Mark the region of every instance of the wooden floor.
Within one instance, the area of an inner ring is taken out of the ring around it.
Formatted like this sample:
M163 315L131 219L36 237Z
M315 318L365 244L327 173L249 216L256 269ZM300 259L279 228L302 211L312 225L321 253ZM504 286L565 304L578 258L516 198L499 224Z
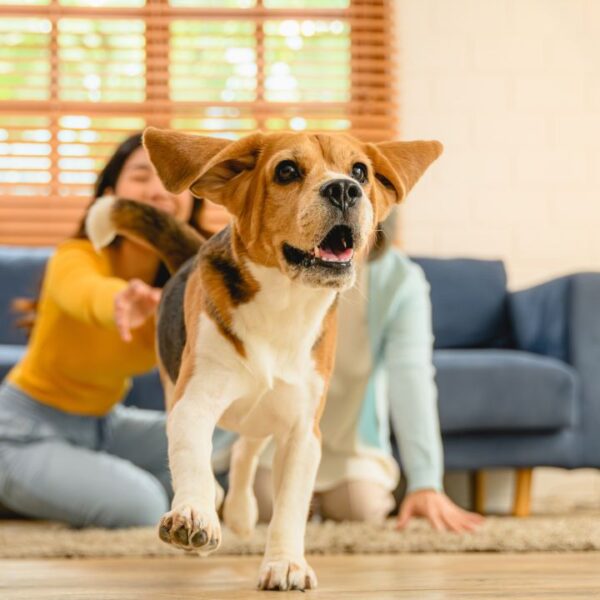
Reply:
M0 560L0 599L5 600L76 600L166 600L193 599L198 600L279 598L345 600L410 599L414 600L477 599L543 599L600 598L600 553L573 553L569 554L482 554L331 556L312 557L311 563L320 579L319 589L302 595L298 592L276 593L256 592L254 588L259 562L259 557L212 557L203 560L197 558L37 560Z

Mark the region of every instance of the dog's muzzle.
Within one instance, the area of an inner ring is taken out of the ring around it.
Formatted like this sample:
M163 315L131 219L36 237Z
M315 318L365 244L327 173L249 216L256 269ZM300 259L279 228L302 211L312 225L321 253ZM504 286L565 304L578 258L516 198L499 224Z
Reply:
M335 225L331 229L319 244L309 251L305 251L286 243L283 246L283 254L287 262L293 266L309 268L318 266L328 269L343 271L351 266L354 253L354 235L350 227L346 225Z

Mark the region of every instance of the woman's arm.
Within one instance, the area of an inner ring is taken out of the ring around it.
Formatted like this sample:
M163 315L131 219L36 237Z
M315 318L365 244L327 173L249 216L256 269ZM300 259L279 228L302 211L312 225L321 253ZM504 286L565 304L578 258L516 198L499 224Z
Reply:
M126 280L107 275L102 265L102 258L90 247L89 249L83 244L77 246L66 244L59 249L50 262L45 276L44 287L47 292L60 308L72 317L83 322L117 330L121 338L128 342L132 340L131 330L138 328L154 315L160 299L161 290L150 286L139 279ZM154 343L151 338L148 343Z
M437 397L432 360L433 337L431 326L431 309L428 284L418 265L410 264L403 285L399 301L386 333L384 356L388 379L388 390L392 424L407 480L409 492L421 489L442 490L443 458L437 406Z
M59 247L56 253L50 260L43 285L43 289L54 302L71 317L86 323L116 329L115 314L115 296L127 288L127 281L107 275L100 256L96 254L90 244L88 249L84 243L73 244L66 243Z
M437 392L432 361L433 338L431 320L431 308L428 283L418 265L411 264L404 283L405 288L386 337L385 362L388 374L389 397L393 428L400 452L408 483L406 496L400 508L398 527L403 528L413 516L424 516L437 531L446 529L457 532L474 530L483 520L479 515L462 510L443 493L443 454L437 407Z

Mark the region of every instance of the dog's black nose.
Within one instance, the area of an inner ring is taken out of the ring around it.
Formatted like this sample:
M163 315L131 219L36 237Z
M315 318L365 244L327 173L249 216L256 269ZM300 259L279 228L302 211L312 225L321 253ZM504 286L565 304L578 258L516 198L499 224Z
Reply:
M327 182L320 189L320 195L331 202L335 206L344 212L349 208L353 207L362 194L362 190L358 184L348 179L338 179Z

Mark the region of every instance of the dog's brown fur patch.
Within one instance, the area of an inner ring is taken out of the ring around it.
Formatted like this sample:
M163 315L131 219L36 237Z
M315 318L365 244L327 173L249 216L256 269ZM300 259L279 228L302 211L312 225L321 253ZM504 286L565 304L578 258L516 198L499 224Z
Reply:
M208 316L213 320L221 332L234 346L239 355L246 357L246 352L243 343L232 331L232 314L237 306L251 301L260 288L258 283L252 276L238 254L233 251L234 246L242 252L241 243L239 239L235 245L231 239L237 235L228 227L211 240L210 251L201 255L200 260L201 282L203 290L203 307Z
M196 269L191 272L188 280L185 291L183 307L186 333L186 340L182 355L180 368L175 385L173 396L173 405L181 398L185 391L190 380L194 373L195 359L195 350L197 341L199 320L203 309L203 297L201 281L201 271Z
M215 289L214 300L220 305L221 298L233 307L249 302L260 289L258 282L253 277L244 263L246 252L238 234L227 227L213 238L210 247L210 251L201 256L201 268L206 270L207 277L212 278L217 277L219 281Z
M232 344L239 355L245 357L246 351L243 343L233 331L232 324L232 315L237 306L249 302L260 289L259 285L249 272L247 268L233 250L235 245L231 239L233 235L229 226L218 234L212 237L198 257L197 267L191 272L187 281L184 296L184 312L186 335L186 341L182 356L181 365L174 393L174 402L180 399L193 373L194 365L193 355L197 340L199 319L202 312L213 321L223 336Z
M324 411L329 381L333 370L335 357L337 334L337 307L339 295L335 298L323 321L322 330L320 335L312 349L312 355L316 365L317 371L323 378L325 385L319 404L315 413L313 428L315 434L319 439L321 438L320 425L320 420Z
M161 382L163 389L165 402L165 406L167 413L171 409L174 403L174 384L171 380L164 366L160 360L160 355L157 348L157 355L159 356L158 365L158 369Z

